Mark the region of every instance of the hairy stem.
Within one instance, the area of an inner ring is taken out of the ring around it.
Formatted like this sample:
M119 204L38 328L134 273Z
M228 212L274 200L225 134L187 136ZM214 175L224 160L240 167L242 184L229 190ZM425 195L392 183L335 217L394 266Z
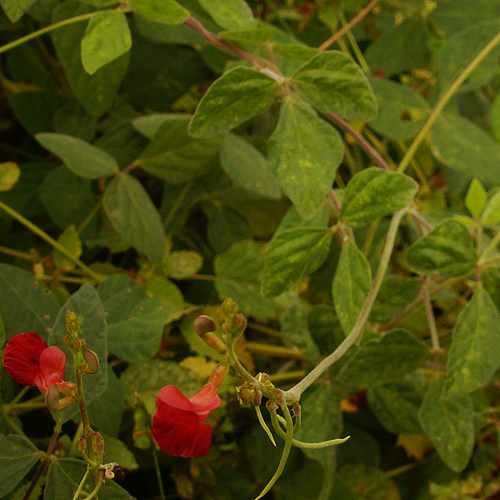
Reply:
M298 401L302 393L311 385L335 362L342 357L355 342L359 336L368 318L388 267L394 246L399 225L403 216L409 211L407 206L394 214L390 224L377 272L367 297L355 324L347 338L340 344L336 350L324 359L301 381L289 390L284 392L284 397L286 401Z

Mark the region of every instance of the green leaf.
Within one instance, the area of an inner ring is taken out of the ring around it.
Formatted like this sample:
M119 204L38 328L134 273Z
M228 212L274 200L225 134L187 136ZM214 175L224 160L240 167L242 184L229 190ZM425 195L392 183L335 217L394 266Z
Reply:
M338 318L346 335L350 333L355 323L365 301L371 286L372 278L370 265L363 254L352 241L348 240L344 242L332 285L332 295L335 307L335 311Z
M280 316L281 332L285 345L296 348L298 347L305 358L313 363L318 363L320 359L320 354L318 348L313 339L309 331L308 315L308 311L303 301L298 298L291 298L287 303L287 310Z
M337 51L327 51L318 54L296 71L292 76L292 81L294 86L304 99L319 110L323 112L336 114L349 119L362 120L373 118L377 110L376 101L367 79L357 65L344 53Z
M44 500L56 500L71 499L78 486L86 471L87 467L85 461L68 458L60 459L55 459L51 460L44 495ZM107 479L99 491L99 500L136 500L127 491L113 481ZM83 489L83 493L90 494L90 486L88 481Z
M465 205L472 217L477 218L481 215L482 212L485 207L488 197L487 193L481 182L476 179L473 179L467 192L465 199Z
M404 309L417 295L421 287L421 283L419 279L406 277L397 275L386 275L383 281L376 299L370 314L370 320L375 322L382 323L389 321L393 315Z
M473 270L477 259L474 242L468 230L460 222L450 219L440 224L418 240L409 247L406 255L408 264L412 270L420 274L424 274L437 272L449 276L464 274Z
M451 84L469 65L479 53L498 33L500 29L500 19L496 18L475 24L470 24L464 29L448 38L437 53L435 58L437 67L439 71L439 87L443 93ZM498 44L479 64L468 78L465 83L461 85L460 90L462 92L477 88L487 83L496 72L500 50Z
M148 401L152 403L154 408L154 402L160 390L166 385L175 385L188 397L195 393L200 387L200 382L194 378L192 374L179 366L177 362L154 359L145 363L135 364L130 366L121 374L120 379L127 403L133 407L137 404L137 394L143 403Z
M78 176L63 165L60 165L51 171L39 185L39 198L47 212L55 223L60 227L64 229L73 223L77 228L84 222L89 214L94 208L97 201L92 188L91 181ZM95 218L88 223L88 224L81 234L83 240L94 237L97 229L97 222Z
M276 306L273 300L264 297L261 292L262 276L264 265L264 254L265 250L263 245L250 240L243 240L236 243L226 252L217 256L214 261L215 273L217 277L216 287L221 298L230 298L236 302L243 314L252 316L264 321L275 315Z
M393 213L409 204L418 190L418 185L413 179L403 174L385 171L375 167L370 167L354 175L345 189L340 218L344 223L356 227L364 226L381 217Z
M76 258L80 257L82 253L82 246L79 235L73 223L66 228L57 241ZM70 270L74 268L74 263L68 259L65 255L57 250L54 250L53 255L54 264L63 270Z
M352 465L350 464L343 466L337 475L342 485L345 485L348 490L353 493L355 497L347 496L345 500L353 500L353 498L360 500L401 500L401 495L398 488L385 472L373 466L361 463ZM341 496L341 500L345 498Z
M174 0L130 0L130 5L134 11L142 17L150 21L172 25L183 23L189 16L190 12L183 7Z
M91 75L103 66L109 63L130 50L132 44L132 40L130 31L125 13L115 10L107 10L96 14L90 21L87 27L85 35L81 43L81 49L82 63L85 70Z
M21 19L21 18L31 7L37 0L0 0L0 4L2 7L5 13L11 22L14 23Z
M154 262L162 262L166 251L166 237L160 217L147 192L138 180L127 174L120 174L110 182L104 194L103 203L106 212L115 230L128 242L146 255Z
M263 282L263 293L267 296L277 296L317 269L324 261L328 253L333 233L328 229L324 211L320 211L311 221L303 222L295 210L291 209L284 219L266 248L266 257Z
M410 87L392 81L379 78L372 78L369 80L378 103L378 113L376 117L369 122L370 127L380 134L395 139L406 140L410 139L416 135L425 121L429 113L429 105L417 92Z
M118 462L125 470L133 471L139 468L139 465L133 453L129 450L124 442L119 439L108 435L104 435L104 456L103 460L105 463Z
M210 86L200 102L190 122L189 131L193 137L202 138L228 131L267 109L274 101L278 86L278 82L261 72L245 67L235 67L225 73Z
M46 340L49 331L59 310L59 306L56 300L48 289L34 278L32 273L6 264L0 264L0 315L3 320L7 339L21 332L34 331Z
M267 43L271 41L277 32L277 28L270 25L266 25L256 28L227 30L218 33L218 36L224 40L234 43L259 45Z
M470 121L462 117L448 113L442 113L435 122L430 133L430 143L432 151L436 158L450 168L468 176L474 176L483 181L496 184L500 175L500 145L484 130Z
M117 436L120 430L121 422L124 409L124 397L122 388L119 380L111 367L108 364L107 367L102 367L101 369L107 368L108 374L108 384L102 394L87 405L91 425L96 427L102 432L115 437Z
M462 471L467 465L472 454L474 443L473 405L469 396L464 394L460 395L455 395L451 398L444 399L442 395L444 378L432 381L422 403L419 414L420 422L426 434L433 443L439 455L449 468L457 472Z
M374 412L381 424L389 431L396 434L419 434L422 432L418 416L419 409L422 401L422 396L415 386L405 379L400 382L395 382L386 384L368 389L367 394L370 407Z
M497 224L500 220L500 191L497 191L491 198L488 202L481 216L481 223L486 226Z
M137 164L149 173L163 179L171 184L180 184L206 174L211 168L220 146L220 138L201 139L192 139L187 130L190 117L185 115L177 114L170 115L159 115L156 121L146 121L142 119L139 123L139 129L149 133L156 129L150 142L137 160Z
M56 345L67 353L66 372L66 380L75 382L73 362L73 357L64 345L63 338L67 333L65 327L67 311L72 311L83 320L78 338L84 339L88 348L96 353L102 368L95 374L83 378L83 385L87 404L91 403L105 391L108 383L108 372L105 368L107 359L107 326L105 312L101 301L95 289L87 282L77 292L72 295L60 309L49 336L49 345ZM74 404L60 414L64 422L79 415L78 405Z
M89 75L83 67L81 57L76 57L81 51L81 41L85 34L86 27L85 23L76 23L59 28L51 32L58 59L64 70L71 88L88 113L94 116L98 116L106 112L112 105L116 97L118 89L127 73L129 56L125 54L97 70L93 75ZM92 7L83 3L70 0L58 5L53 12L53 19L54 23L70 18L89 13L93 11Z
M235 243L242 240L247 239L252 237L252 232L246 219L239 213L225 205L217 204L212 207L209 211L209 220L207 230L207 235L211 248L217 253L221 253L225 252Z
M2 318L0 315L0 348L2 348L7 340L6 337L5 326Z
M4 162L0 164L0 191L9 191L16 184L19 179L20 174L20 170L17 164L13 162Z
M194 251L182 250L180 251L176 251L169 254L164 262L163 269L170 278L177 279L184 279L188 278L199 271L203 264L203 256Z
M414 336L403 330L394 330L384 334L377 338L370 339L361 345L343 367L339 374L339 379L349 385L354 384L356 388L378 386L390 381L398 380L422 365L427 357L427 351L424 345L417 340Z
M71 171L84 178L91 179L96 179L119 173L119 168L117 162L111 155L81 139L63 134L51 133L40 133L35 136L40 144L60 158Z
M106 278L98 287L98 292L103 304L108 325L108 345L111 352L123 360L132 363L147 361L155 355L160 347L164 324L176 316L177 310L161 304L148 296L144 290L131 279L124 275L114 275Z
M5 498L6 495L13 490L18 483L26 476L33 466L40 458L38 449L26 438L16 435L0 435L0 497Z
M326 194L332 186L338 167L342 161L344 149L343 142L338 132L326 122L317 116L316 112L307 104L288 99L282 104L279 121L276 128L269 140L269 165L272 171L276 173L284 192L291 200L302 217L307 219L311 218L325 199Z
M308 321L309 330L322 355L326 356L335 350L345 338L345 334L337 317L333 306L320 304L313 307L309 312Z
M427 48L427 36L426 29L423 22L416 16L407 19L386 31L383 35L373 41L369 46L365 52L366 61L373 73L381 72L385 75L390 76L397 74L410 69L426 67L429 59L429 52ZM411 50L407 49L411 46Z
M242 0L199 0L199 2L202 6L211 16L218 25L226 29L233 30L251 28L255 26L255 20L252 11L246 1Z
M470 393L487 384L496 370L500 367L500 361L497 350L500 340L500 315L494 302L490 295L479 283L470 301L459 315L454 327L452 344L448 354L447 363L447 373L445 386L446 396L453 393Z
M274 199L279 199L281 195L280 187L275 177L270 171L266 159L259 150L243 139L233 134L227 134L223 141L220 153L220 160L222 169L231 177L236 184L248 190L256 193L262 196Z

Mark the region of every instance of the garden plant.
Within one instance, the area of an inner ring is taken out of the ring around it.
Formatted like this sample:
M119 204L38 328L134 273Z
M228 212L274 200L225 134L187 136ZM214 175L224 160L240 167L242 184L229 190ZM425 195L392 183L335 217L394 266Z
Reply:
M122 0L0 0L0 498L10 500L256 499L297 500L485 500L500 498L500 1L491 0Z

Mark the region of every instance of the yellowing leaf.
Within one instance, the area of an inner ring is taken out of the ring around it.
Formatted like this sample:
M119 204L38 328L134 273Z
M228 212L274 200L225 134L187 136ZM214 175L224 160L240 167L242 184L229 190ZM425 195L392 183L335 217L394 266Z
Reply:
M13 162L5 162L0 164L0 191L7 191L11 189L18 180L20 175L20 170L17 164Z
M399 434L396 444L398 446L402 446L405 450L408 456L416 458L418 460L422 459L428 451L430 451L433 447L432 443L425 435L421 434Z

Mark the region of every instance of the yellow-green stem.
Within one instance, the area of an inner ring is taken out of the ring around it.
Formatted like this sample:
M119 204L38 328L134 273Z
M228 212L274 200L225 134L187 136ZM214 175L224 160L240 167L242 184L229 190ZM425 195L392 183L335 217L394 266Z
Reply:
M478 65L500 42L500 32L487 44L455 80L441 98L436 106L430 114L427 120L411 144L401 162L397 170L399 172L404 172L413 157L435 122L450 100L472 72Z
M76 257L68 250L58 242L51 237L41 229L16 211L0 200L0 208L35 234L51 245L54 248L63 254L71 261L82 269L87 274L94 279L100 282L104 279L104 276L94 271Z
M25 43L31 40L62 27L89 19L97 14L99 12L92 12L64 20L45 27L0 47L0 54L12 49Z
M281 475L283 471L290 452L291 450L293 438L293 421L288 407L285 402L281 407L283 412L285 416L286 425L286 429L285 442L281 458L277 469L275 473L266 486L255 500L258 500L264 496L274 485Z

